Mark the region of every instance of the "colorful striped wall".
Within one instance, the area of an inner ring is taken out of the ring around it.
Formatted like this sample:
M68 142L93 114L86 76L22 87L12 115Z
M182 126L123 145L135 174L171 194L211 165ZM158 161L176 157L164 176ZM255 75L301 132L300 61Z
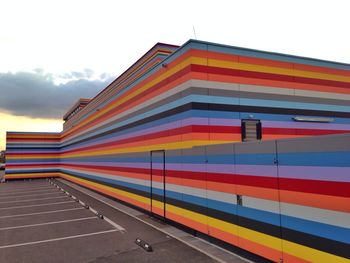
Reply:
M293 262L350 262L349 217L350 208L349 195L350 154L349 135L339 135L350 132L350 65L264 52L190 40L181 47L157 44L138 61L84 107L65 122L63 132L59 134L8 133L6 179L40 176L59 176L114 197L232 244L274 261ZM262 142L241 143L241 119L260 119L262 126ZM327 122L315 122L295 121L296 118L327 119Z
M7 161L8 167L5 171L5 179L11 179L39 178L48 177L55 177L59 176L60 148L60 134L56 133L17 132L7 132L7 148L6 150L9 155L9 159Z

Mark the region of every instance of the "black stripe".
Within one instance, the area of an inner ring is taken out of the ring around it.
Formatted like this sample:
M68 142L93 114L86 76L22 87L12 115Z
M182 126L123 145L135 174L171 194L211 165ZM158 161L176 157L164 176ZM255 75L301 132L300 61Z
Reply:
M167 111L162 112L135 122L110 130L90 137L85 139L80 140L70 144L69 143L70 140L66 141L69 142L64 147L81 143L98 138L127 129L131 128L154 121L177 114L194 109L197 110L225 111L234 112L242 112L261 113L280 114L291 115L331 117L341 117L350 118L350 113L346 112L321 111L313 110L291 109L285 108L263 107L247 106L235 105L217 104L199 103L193 102L175 108Z
M348 244L341 242L305 233L286 228L282 228L282 235L283 239L303 245L310 247L333 254L350 259L350 244Z
M136 189L131 188L116 184L108 182L106 182L82 176L70 171L60 171L63 173L69 175L89 181L108 186L121 190L132 193L148 198L150 198L150 193Z
M220 111L230 111L243 112L270 113L274 114L297 115L315 116L334 117L343 117L348 118L350 117L350 113L348 112L344 112L322 111L316 110L294 109L286 108L264 107L248 106L238 105L216 104L209 104L209 110Z
M160 113L143 119L132 123L127 124L123 126L113 129L85 139L83 139L73 143L73 145L79 143L81 143L108 135L116 132L135 127L139 125L146 124L146 123L154 121L170 116L183 112L187 111L192 109L192 103L189 103L170 110L166 111ZM65 147L69 145L68 143ZM69 142L70 140L66 141Z

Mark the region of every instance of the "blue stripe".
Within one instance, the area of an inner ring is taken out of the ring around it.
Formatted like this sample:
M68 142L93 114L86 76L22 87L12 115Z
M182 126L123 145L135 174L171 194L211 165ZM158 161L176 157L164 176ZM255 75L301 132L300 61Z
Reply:
M283 227L306 233L313 235L322 237L350 244L350 229L336 226L302 219L283 215L281 217Z

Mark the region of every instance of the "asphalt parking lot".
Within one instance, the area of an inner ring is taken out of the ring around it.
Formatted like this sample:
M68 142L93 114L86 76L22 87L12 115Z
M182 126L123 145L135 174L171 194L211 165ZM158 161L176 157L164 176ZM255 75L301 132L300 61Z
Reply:
M15 181L0 184L0 262L10 263L15 262L88 262L93 263L124 262L217 262L216 258L191 247L167 234L137 220L92 197L77 190L62 180L54 180L39 179L28 181ZM148 252L140 246L135 243L136 238L140 238L152 246L153 252ZM96 211L104 215L104 220L96 215ZM92 210L84 208L83 204L88 205ZM144 215L147 220L154 220ZM233 262L244 262L237 259ZM154 222L162 227L161 223ZM64 188L64 192L60 187Z

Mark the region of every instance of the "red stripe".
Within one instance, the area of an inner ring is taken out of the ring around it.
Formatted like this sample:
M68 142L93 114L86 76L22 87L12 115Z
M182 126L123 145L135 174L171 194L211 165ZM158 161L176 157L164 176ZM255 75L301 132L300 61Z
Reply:
M337 81L317 79L313 78L308 78L292 76L276 74L251 71L240 70L223 68L214 67L199 65L191 65L192 71L205 73L216 74L235 76L245 77L250 78L254 78L272 80L303 83L306 84L314 84L327 86L347 88L350 88L350 83Z
M80 148L75 150L71 150L60 152L63 153L74 153L82 151L91 150L95 149L96 150L101 149L105 147L110 147L114 146L116 147L122 144L129 143L134 143L140 141L162 138L170 136L179 135L196 132L197 133L207 133L211 132L226 133L240 133L242 128L235 126L219 126L197 125L189 125L183 127L152 133L150 134L137 136L129 138L118 140L111 142L85 147Z
M280 178L279 180L281 189L292 191L303 192L330 195L337 196L350 197L350 183L344 182L321 181L317 180L290 179L288 178Z
M346 130L332 130L312 129L308 129L288 128L274 128L262 127L263 135L266 134L288 135L322 135L333 134L346 133L350 131Z
M350 183L325 181L313 180L293 179L272 177L260 176L254 176L235 174L208 173L187 171L165 170L166 177L184 178L201 181L209 181L230 184L244 185L251 186L274 189L277 189L279 184L281 190L286 190L300 192L312 193L337 196L350 197ZM61 167L71 168L91 168L96 169L128 172L150 174L150 169L126 167L116 167L81 165L68 164ZM164 171L155 169L152 171L156 175L162 175Z
M68 167L77 168L78 168L97 169L109 171L119 171L124 172L139 173L150 174L150 169L140 168L124 167L120 167L112 166L114 167L104 166L88 165L84 165L66 164L61 164L61 167L64 168L70 168Z

